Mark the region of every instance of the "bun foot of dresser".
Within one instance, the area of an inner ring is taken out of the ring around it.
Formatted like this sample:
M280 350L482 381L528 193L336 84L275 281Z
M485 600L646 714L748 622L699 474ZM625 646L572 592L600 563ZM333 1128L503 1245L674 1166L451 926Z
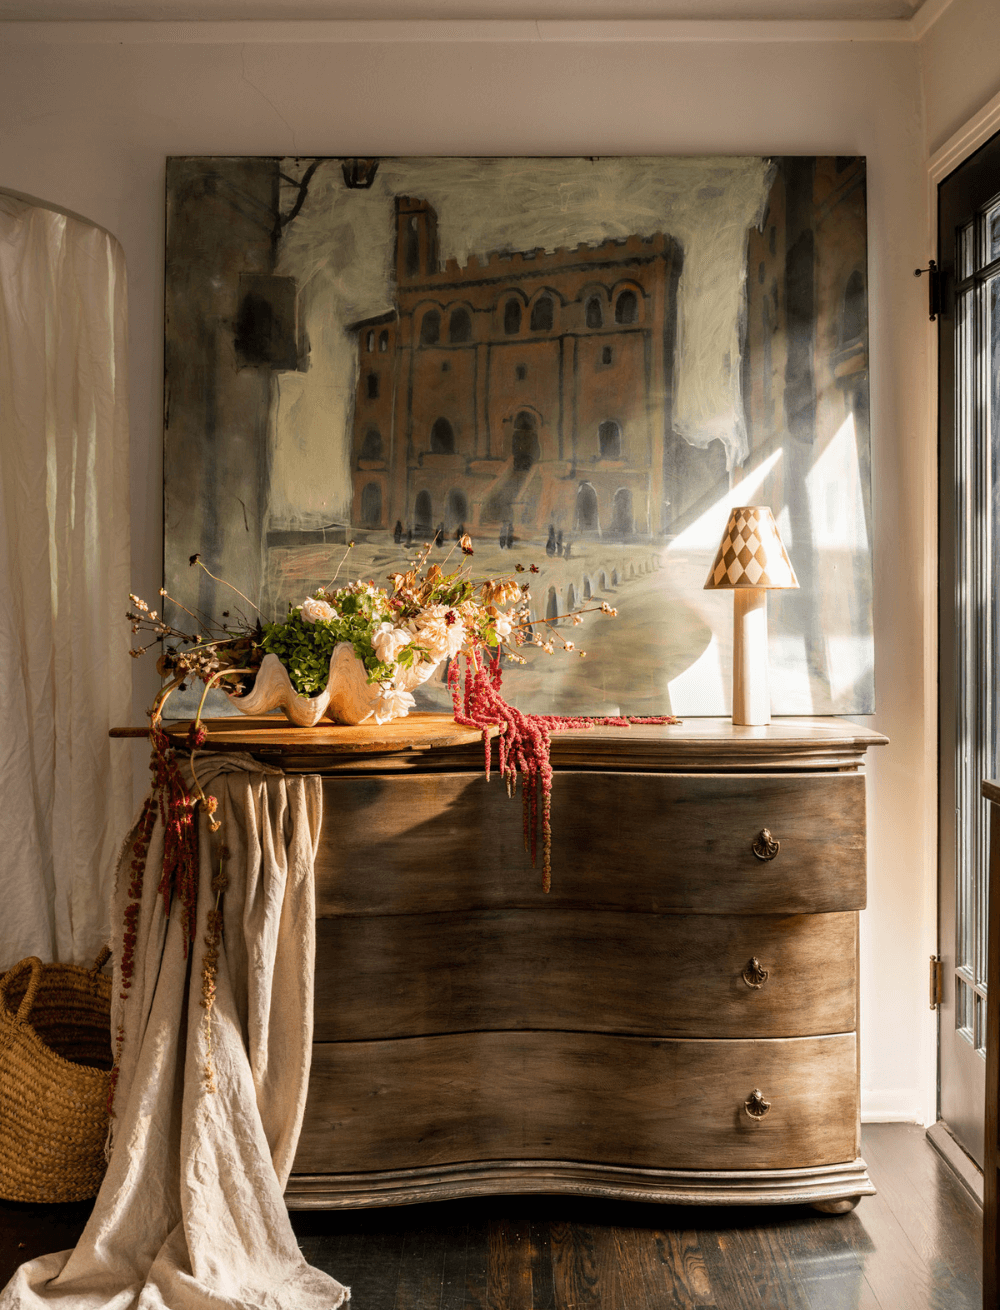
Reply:
M799 1169L728 1171L701 1171L640 1168L561 1161L485 1161L433 1167L346 1174L291 1175L284 1196L289 1209L355 1209L504 1194L559 1194L678 1205L774 1205L807 1204L828 1213L842 1213L854 1208L862 1196L876 1193L862 1158L847 1163Z
M824 1200L811 1203L813 1209L825 1214L832 1214L836 1215L848 1213L856 1208L861 1199L860 1195L836 1199Z

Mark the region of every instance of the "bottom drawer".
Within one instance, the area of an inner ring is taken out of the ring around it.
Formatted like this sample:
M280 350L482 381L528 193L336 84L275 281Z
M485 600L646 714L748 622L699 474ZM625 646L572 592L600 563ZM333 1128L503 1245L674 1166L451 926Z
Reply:
M571 1032L502 1032L449 1034L374 1042L322 1043L315 1045L307 1106L293 1173L316 1174L410 1168L476 1160L549 1159L681 1169L792 1168L854 1160L858 1153L857 1047L855 1035L740 1041L665 1039ZM757 1088L770 1105L763 1117L753 1117L745 1105Z

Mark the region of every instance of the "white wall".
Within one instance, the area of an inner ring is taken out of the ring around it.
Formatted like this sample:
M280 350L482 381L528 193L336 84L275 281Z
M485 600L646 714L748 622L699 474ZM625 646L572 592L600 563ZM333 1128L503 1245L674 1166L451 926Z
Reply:
M953 0L921 40L920 46L926 112L927 154L932 155L969 121L1000 89L1000 4L995 0Z
M933 551L926 488L934 468L918 435L926 430L926 314L912 270L926 253L926 192L918 46L907 40L744 41L606 40L616 29L592 24L584 33L602 40L540 39L533 24L499 32L480 25L476 40L448 40L447 24L422 41L383 39L402 29L383 26L380 39L338 40L335 29L316 24L303 41L290 29L254 27L221 41L215 25L59 28L0 24L0 185L70 208L109 228L124 244L130 270L134 580L139 593L153 594L160 580L161 303L164 157L169 154L491 154L742 153L862 154L868 157L875 552L877 726L893 740L871 763L871 897L862 928L864 1109L869 1117L925 1118L933 1114L934 1031L926 1001L926 961L935 944L933 680L927 677ZM136 722L150 693L149 675L136 696ZM373 29L354 24L349 33L370 38Z

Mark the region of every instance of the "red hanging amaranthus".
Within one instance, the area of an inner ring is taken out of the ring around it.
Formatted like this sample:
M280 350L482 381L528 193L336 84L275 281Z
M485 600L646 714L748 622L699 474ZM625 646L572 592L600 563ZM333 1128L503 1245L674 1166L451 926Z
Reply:
M524 841L534 866L537 862L539 795L541 789L542 871L542 890L547 894L551 888L551 797L553 772L550 760L551 733L574 729L583 729L600 725L627 727L633 724L674 724L680 721L673 716L632 716L578 717L527 714L507 704L501 693L502 673L500 651L487 659L482 648L477 646L466 660L465 683L463 692L457 658L448 667L448 682L452 697L456 722L483 730L486 777L490 777L491 755L490 727L499 726L498 747L500 769L512 797L519 772L522 783Z
M120 1001L126 1002L133 978L142 894L149 847L158 815L164 825L164 846L162 874L157 890L163 898L165 914L169 915L174 900L180 905L184 954L186 958L195 933L198 884L198 842L195 810L199 799L189 792L178 767L176 753L154 717L150 728L152 788L143 805L133 842L127 903L124 915ZM124 1036L124 1024L120 1023L116 1032L115 1053L108 1094L108 1114L112 1117ZM193 724L188 737L188 745L192 752L203 743L207 734L204 728Z

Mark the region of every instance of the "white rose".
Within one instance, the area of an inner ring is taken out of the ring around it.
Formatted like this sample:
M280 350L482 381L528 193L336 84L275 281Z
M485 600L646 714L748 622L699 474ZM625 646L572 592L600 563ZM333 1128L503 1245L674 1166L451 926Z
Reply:
M411 693L383 685L380 698L374 710L374 716L377 723L382 724L394 718L406 717L411 709L415 707L415 699Z
M411 634L403 629L397 628L390 622L382 622L373 637L373 645L380 662L387 663L395 663L400 650L411 642Z
M309 597L298 607L304 620L311 623L319 621L331 621L337 617L337 613L328 602Z
M512 630L512 625L508 616L500 614L495 621L494 626L497 637L501 640L505 640L510 637Z

